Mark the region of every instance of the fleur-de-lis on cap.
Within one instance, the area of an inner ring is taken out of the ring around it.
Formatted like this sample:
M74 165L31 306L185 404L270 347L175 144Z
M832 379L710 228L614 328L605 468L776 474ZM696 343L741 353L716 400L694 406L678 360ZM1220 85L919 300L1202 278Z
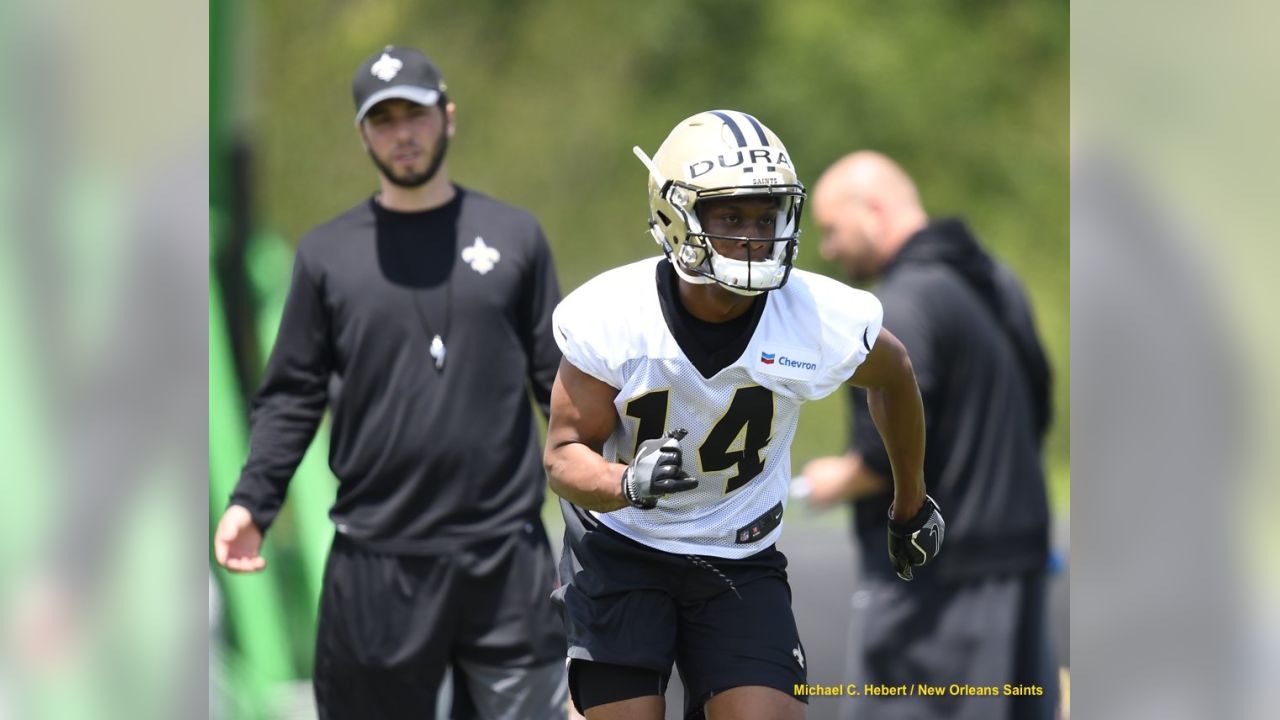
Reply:
M395 58L384 52L379 59L371 66L371 74L383 81L390 81L395 77L403 66L403 62Z

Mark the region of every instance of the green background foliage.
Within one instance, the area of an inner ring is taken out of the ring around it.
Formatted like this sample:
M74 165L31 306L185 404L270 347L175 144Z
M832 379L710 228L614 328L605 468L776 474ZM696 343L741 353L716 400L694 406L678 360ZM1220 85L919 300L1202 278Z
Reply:
M450 148L449 168L456 181L534 211L549 236L565 293L606 268L659 252L645 234L645 172L629 150L636 143L652 154L676 121L701 110L726 107L753 113L782 137L808 186L831 161L854 149L875 148L897 159L916 180L931 215L962 214L990 248L1021 275L1030 292L1055 372L1055 417L1047 457L1058 512L1069 498L1068 293L1069 7L1064 2L920 2L719 0L627 2L542 1L279 0L250 4L238 57L255 164L254 193L258 223L295 242L306 229L352 206L376 187L376 177L354 130L350 78L360 61L387 43L416 45L440 63L458 110L458 132ZM793 454L797 466L810 456L842 450L844 406L838 396L808 407ZM818 233L807 218L798 266L840 276L816 254Z

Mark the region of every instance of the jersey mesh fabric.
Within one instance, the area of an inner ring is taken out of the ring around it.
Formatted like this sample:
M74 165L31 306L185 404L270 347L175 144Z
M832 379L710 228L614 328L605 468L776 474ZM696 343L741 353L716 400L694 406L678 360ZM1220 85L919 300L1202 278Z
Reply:
M653 511L628 508L609 513L596 513L603 524L633 539L665 551L739 558L754 554L775 541L782 526L751 544L736 544L736 531L787 499L791 474L790 447L798 423L800 402L772 393L773 417L749 417L724 452L743 452L749 423L768 422L768 443L758 451L764 462L763 470L743 485L726 493L730 480L739 473L740 465L709 473L702 466L700 448L706 446L708 436L728 411L735 393L758 384L736 363L707 381L684 358L663 360L636 359L623 371L628 380L614 404L622 421L605 448L605 458L618 462L629 462L633 457L640 422L626 413L627 404L635 398L666 389L670 391L664 431L685 428L689 433L681 442L684 470L700 481L696 489L663 497Z

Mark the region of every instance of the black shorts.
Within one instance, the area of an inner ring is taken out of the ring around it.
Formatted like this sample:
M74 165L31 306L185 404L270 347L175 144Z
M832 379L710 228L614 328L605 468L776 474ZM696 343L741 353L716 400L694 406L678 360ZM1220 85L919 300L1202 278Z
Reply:
M445 668L456 661L490 667L529 668L563 661L566 649L562 626L548 597L555 584L554 564L542 525L530 523L523 531L473 544L461 551L441 556L404 556L375 552L340 534L336 535L326 567L319 614L314 681L320 718L432 718Z
M791 608L791 591L787 581L785 556L773 546L748 558L733 560L702 556L683 556L652 549L606 528L584 511L562 501L566 524L565 545L560 572L565 585L554 594L565 619L571 662L587 661L647 669L668 679L674 662L686 687L686 717L699 717L703 705L715 694L738 686L769 686L792 696L795 684L806 684L805 660ZM581 713L581 697L570 672L570 693Z

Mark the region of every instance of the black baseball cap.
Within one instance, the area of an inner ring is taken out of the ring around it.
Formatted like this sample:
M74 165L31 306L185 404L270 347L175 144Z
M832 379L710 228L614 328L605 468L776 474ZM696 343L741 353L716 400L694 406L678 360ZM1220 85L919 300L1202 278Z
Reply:
M370 108L382 101L395 98L408 100L426 106L434 106L446 92L446 85L438 67L432 60L416 49L389 45L369 58L357 69L353 79L353 95L357 111L355 120L358 125Z

